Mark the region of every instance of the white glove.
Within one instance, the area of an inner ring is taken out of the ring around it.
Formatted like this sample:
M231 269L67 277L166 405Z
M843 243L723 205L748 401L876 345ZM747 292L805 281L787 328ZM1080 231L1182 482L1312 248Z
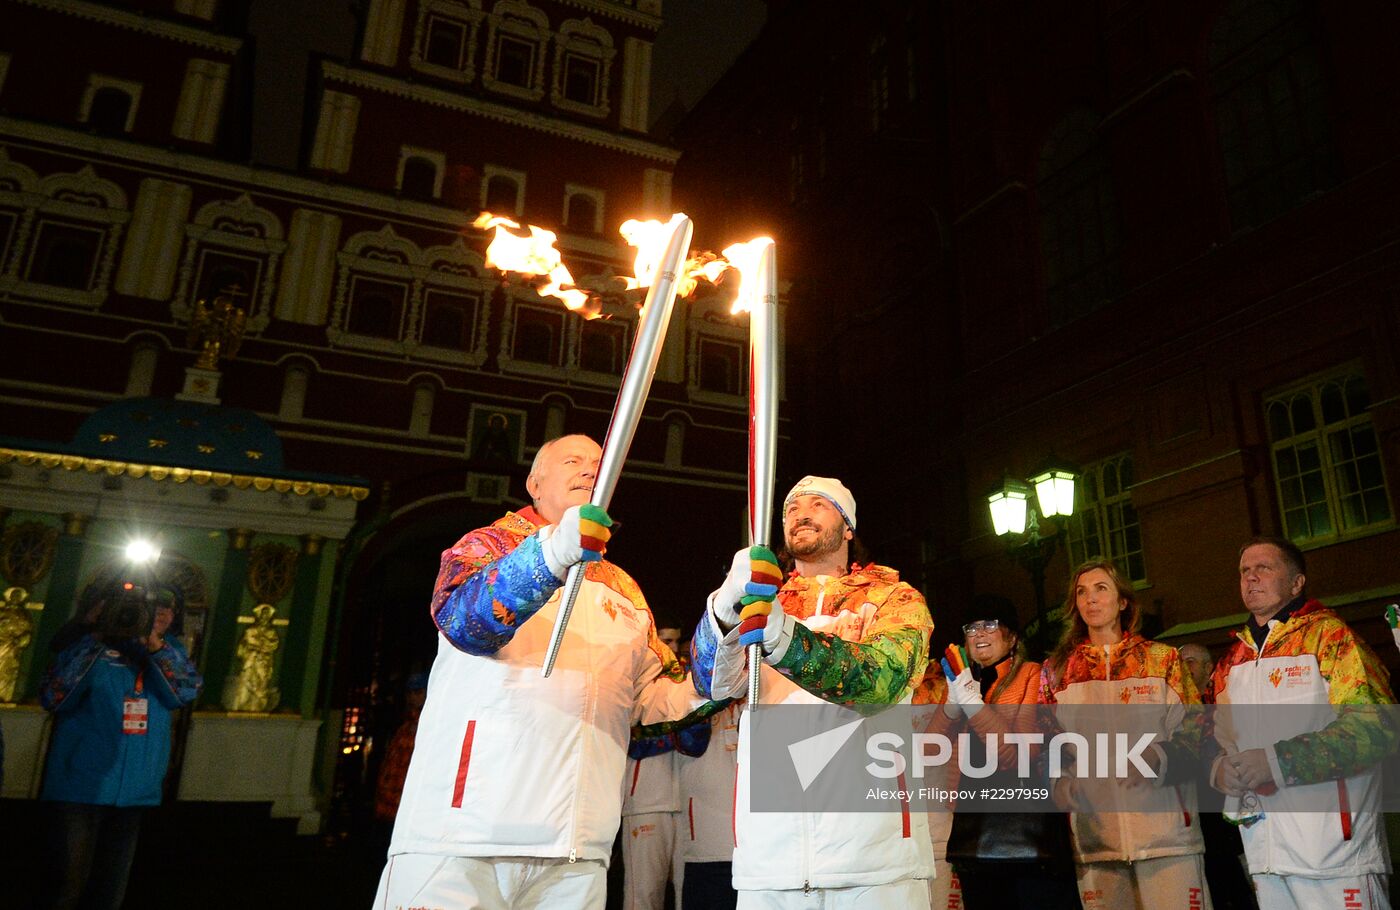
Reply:
M735 553L728 573L723 583L709 598L710 607L721 628L726 631L740 623L739 607L752 573L749 547L744 547Z
M796 624L796 620L782 610L781 606L775 603L766 621L763 641L761 646L765 662L775 665L783 658L791 642Z
M979 682L973 678L970 667L966 667L948 682L948 698L944 707L945 713L950 718L956 718L959 710L969 718L985 707Z
M583 506L572 506L565 511L558 525L544 527L537 533L543 557L552 574L560 580L565 579L569 568L580 561L599 561L610 534L608 528L612 522L604 511L595 506ZM580 516L583 509L588 509L591 517ZM586 546L586 542L598 547ZM587 542L584 534L587 530Z

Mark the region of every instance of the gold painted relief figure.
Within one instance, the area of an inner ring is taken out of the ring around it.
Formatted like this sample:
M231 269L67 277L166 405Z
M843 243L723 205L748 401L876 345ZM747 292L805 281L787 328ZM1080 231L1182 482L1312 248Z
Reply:
M239 622L252 624L244 632L235 654L240 663L239 671L229 678L224 690L223 705L227 710L237 712L270 712L277 707L280 697L279 689L273 685L274 667L274 656L281 643L281 636L274 626L288 624L286 619L273 619L275 608L268 604L260 604L254 608L253 617L239 617Z

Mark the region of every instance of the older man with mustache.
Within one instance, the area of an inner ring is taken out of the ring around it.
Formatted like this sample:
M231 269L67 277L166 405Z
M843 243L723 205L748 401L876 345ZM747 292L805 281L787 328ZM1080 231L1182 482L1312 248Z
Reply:
M932 622L923 596L888 567L850 562L855 541L856 503L850 491L836 478L809 476L798 482L784 499L784 541L796 568L780 589L763 581L781 579L774 557L761 547L737 552L725 582L711 597L693 644L695 685L702 694L738 695L746 679L740 609L776 591L776 605L759 625L764 665L760 671L763 704L906 704L925 672ZM740 726L733 879L740 908L927 908L933 856L926 814L902 803L886 812L840 813L820 810L788 813L750 812L750 774L755 762L773 758L752 755L747 711Z
M589 437L573 435L547 442L539 450L526 485L534 504L469 533L445 553L430 609L440 640L389 853L374 906L455 908L604 907L605 869L619 824L624 768L631 727L673 721L693 723L723 706L698 697L669 648L658 640L651 612L634 580L603 557L612 523L608 514L589 504L602 450ZM579 596L552 675L545 679L540 673L568 568L579 561L587 564Z

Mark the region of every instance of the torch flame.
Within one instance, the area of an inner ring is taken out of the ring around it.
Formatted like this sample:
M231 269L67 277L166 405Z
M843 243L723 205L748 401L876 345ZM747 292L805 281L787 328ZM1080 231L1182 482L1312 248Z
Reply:
M731 309L731 313L752 312L760 301L756 300L760 285L756 279L760 255L764 249L775 242L769 237L758 237L746 243L733 244L723 251L725 266L737 269L740 275L740 284L738 294Z
M532 225L523 225L511 219L482 212L472 225L478 229L496 231L486 250L486 265L505 271L534 276L545 276L547 282L536 290L539 295L559 298L566 307L589 320L602 316L602 301L579 289L555 246L558 237L554 232ZM739 294L732 307L731 313L750 312L754 309L757 284L754 278L762 248L773 243L772 238L760 237L745 243L731 245L720 255L707 251L692 251L676 278L676 297L691 298L702 279L714 285L731 267L739 272ZM627 290L646 289L654 283L667 245L682 214L673 214L669 221L630 219L621 226L620 233L629 245L635 248L634 277L619 276Z
M650 287L656 277L656 272L678 220L686 216L674 213L669 222L664 223L657 220L640 221L631 218L621 226L620 233L628 243L637 250L634 262L634 278L623 278L628 290ZM684 277L678 275L677 296L684 297L694 290L695 282L691 280L688 285Z
M495 234L486 251L487 266L525 275L542 275L547 277L547 283L536 291L542 296L553 296L561 300L568 309L576 311L584 310L589 298L587 293L576 288L572 275L563 263L555 244L557 237L555 233L533 225L528 226L529 236L520 236L521 225L515 221L483 211L472 226L484 230L494 228Z

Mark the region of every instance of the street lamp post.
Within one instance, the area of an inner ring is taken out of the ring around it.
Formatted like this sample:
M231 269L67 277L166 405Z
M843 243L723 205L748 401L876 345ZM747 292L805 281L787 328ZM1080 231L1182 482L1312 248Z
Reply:
M1027 627L1027 639L1031 640L1044 635L1048 611L1045 596L1045 571L1065 534L1064 522L1057 522L1042 530L1041 519L1072 516L1074 507L1074 486L1078 476L1077 469L1061 464L1049 464L1025 481L1008 476L987 496L995 533L1008 543L1010 554L1030 573L1035 597L1035 617Z

